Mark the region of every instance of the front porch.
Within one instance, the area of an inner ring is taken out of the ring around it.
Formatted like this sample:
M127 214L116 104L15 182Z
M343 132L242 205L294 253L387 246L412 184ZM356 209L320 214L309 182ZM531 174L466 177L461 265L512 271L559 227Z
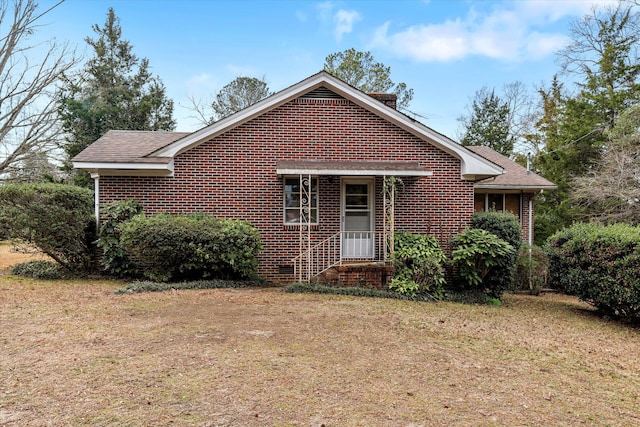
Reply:
M415 162L325 162L302 161L298 162L279 162L278 174L284 177L284 215L286 225L298 227L298 254L292 261L295 279L300 282L317 281L334 285L352 286L366 284L384 288L393 269L389 265L393 252L396 186L401 177L413 179L429 176L433 173ZM319 177L324 177L324 182L341 190L321 204L317 195L321 194ZM312 230L328 230L335 229L334 233L319 240ZM330 212L321 210L323 206L334 206Z
M377 287L386 286L386 278L393 269L389 265L392 249L390 245L390 239L392 235L391 231L367 232L342 231L335 234L308 249L302 251L293 261L295 276L299 282L306 282L317 281L333 285L352 286L366 282Z

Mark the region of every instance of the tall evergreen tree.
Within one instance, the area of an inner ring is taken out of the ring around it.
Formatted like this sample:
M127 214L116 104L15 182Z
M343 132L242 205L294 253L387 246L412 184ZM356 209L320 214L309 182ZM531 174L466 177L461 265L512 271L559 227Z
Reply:
M568 196L575 191L573 187L576 178L591 174L598 166L609 145L607 131L615 127L621 113L640 102L640 57L637 52L640 47L640 19L636 6L621 2L617 6L595 9L588 15L573 23L571 30L572 42L557 54L563 70L578 78L578 93L574 96L564 96L558 91L543 95L544 119L538 126L545 136L546 150L540 157L539 163L543 176L555 182L559 188L556 194L542 199L536 206L537 212L536 236L544 236L570 224L581 216L580 207ZM545 231L541 233L540 227L544 227Z
M564 70L580 78L578 83L579 93L574 97L566 97L561 100L563 116L559 124L557 137L553 142L556 146L549 151L562 152L562 162L555 168L564 171L565 175L578 176L588 172L592 165L598 161L607 143L606 130L615 127L618 118L622 112L640 101L640 57L637 52L640 47L640 35L639 31L640 18L634 7L621 2L617 6L594 10L591 14L576 22L571 26L572 43L558 53ZM561 177L551 177L557 180Z
M114 10L110 7L104 27L93 25L92 29L98 35L94 40L88 36L85 40L92 49L94 55L86 64L80 78L70 80L63 92L60 111L67 137L63 148L67 156L66 169L71 170L70 160L89 145L110 130L114 129L129 130L174 130L176 122L173 118L173 101L166 97L164 85L158 77L151 74L147 58L139 59L132 51L132 46L127 40L123 40L120 20L116 16ZM76 172L74 178L75 184L88 185L90 181L85 173Z
M477 92L472 100L468 115L460 117L459 120L463 127L463 135L461 141L462 145L469 146L481 145L482 146L487 146L506 156L511 156L514 146L514 138L511 133L510 124L510 108L508 103L495 94L495 89L490 91L485 87Z

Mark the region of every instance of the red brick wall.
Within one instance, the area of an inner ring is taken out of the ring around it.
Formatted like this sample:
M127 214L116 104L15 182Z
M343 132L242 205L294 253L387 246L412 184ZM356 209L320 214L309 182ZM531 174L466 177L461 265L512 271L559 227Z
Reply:
M396 229L435 235L446 248L451 238L467 225L473 212L473 183L462 180L459 160L358 106L346 100L297 99L175 157L175 172L173 177L100 177L100 199L102 203L131 198L140 200L148 214L163 212L184 213L199 211L229 218L248 220L259 229L265 249L261 256L259 273L273 282L290 282L294 277L278 275L278 265L289 265L299 250L298 228L283 225L283 180L275 174L278 160L393 161L416 161L434 171L432 176L419 179L405 179L396 200ZM324 177L319 178L319 225L313 228L312 241L318 241L340 231L340 177ZM382 177L376 179L376 217L377 229L382 226Z

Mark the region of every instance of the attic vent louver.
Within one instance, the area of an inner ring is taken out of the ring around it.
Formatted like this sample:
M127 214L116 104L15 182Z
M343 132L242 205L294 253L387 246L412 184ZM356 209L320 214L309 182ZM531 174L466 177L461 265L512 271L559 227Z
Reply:
M343 97L328 89L324 87L320 87L300 97L302 98L319 99L343 99Z

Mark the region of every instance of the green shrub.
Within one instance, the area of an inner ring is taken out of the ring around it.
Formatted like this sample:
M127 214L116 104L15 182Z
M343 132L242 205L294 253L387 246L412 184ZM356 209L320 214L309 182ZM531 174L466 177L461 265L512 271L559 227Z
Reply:
M512 261L515 251L511 245L497 236L485 230L471 228L465 230L452 240L452 263L459 268L459 273L467 289L480 289L486 292L490 297L500 298L507 286L504 281L486 280L489 276L501 271Z
M9 231L8 226L4 221L0 221L0 241L3 241L9 239Z
M571 227L560 230L551 236L543 247L549 261L548 281L550 285L568 294L576 295L582 278L576 276L583 275L586 280L588 280L586 271L578 271L574 269L574 264L582 252L583 248L576 246L586 241L588 235L592 233L601 226L594 224L576 224Z
M55 262L43 260L34 260L16 264L10 269L10 273L14 275L44 280L55 280L63 278L61 266Z
M395 236L394 252L392 261L395 268L393 277L389 285L389 290L412 296L419 294L427 294L436 300L443 297L445 281L444 266L446 257L435 238L406 232L397 232Z
M140 270L138 265L129 257L127 252L120 242L121 233L120 228L121 224L142 213L142 205L137 200L128 200L109 204L104 207L99 234L98 246L102 251L101 264L103 272L113 276L121 278L126 277L136 277L140 275Z
M447 290L444 300L450 302L473 305L501 305L501 300L487 295L483 290L475 289L468 289L464 290Z
M545 251L549 259L549 282L569 294L575 295L598 308L605 313L623 317L635 318L640 317L640 237L640 228L624 224L605 226L594 224L576 224L566 230L562 230L550 237L545 247Z
M93 193L88 189L67 185L48 183L29 183L27 184L7 184L0 186L0 223L5 223L10 238L27 242L59 263L64 268L75 273L91 270L93 257L92 243L95 239L95 229L93 211Z
M520 222L517 216L508 212L499 212L491 211L489 212L478 212L473 215L472 220L471 227L485 230L495 235L510 244L514 249L512 253L506 257L506 261L503 266L493 268L491 274L484 279L484 287L495 290L496 295L501 295L503 291L509 289L513 282L518 254L522 243L522 232Z
M519 249L522 244L522 234L520 222L517 216L509 212L500 212L490 211L488 212L477 212L472 217L471 228L479 228L491 232L513 246L515 248Z
M163 281L202 278L252 278L256 276L257 266L257 255L262 248L258 231L247 222L215 218L204 214L186 215L173 215L161 214L149 218L139 215L120 225L121 235L120 244L140 266L144 277L156 281Z
M548 267L548 260L542 248L535 246L523 245L520 249L516 262L516 267L511 289L521 291L527 291L532 294L538 295L546 284Z

